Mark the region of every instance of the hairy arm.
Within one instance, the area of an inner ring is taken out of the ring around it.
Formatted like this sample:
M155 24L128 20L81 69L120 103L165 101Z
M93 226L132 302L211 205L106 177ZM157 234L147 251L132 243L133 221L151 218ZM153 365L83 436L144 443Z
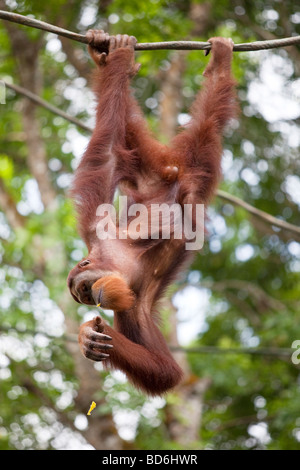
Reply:
M231 74L231 65L233 44L232 40L221 38L213 38L208 41L212 43L212 57L204 73L205 81L202 89L198 94L191 110L191 120L186 129L173 139L172 147L184 155L186 169L181 188L180 199L186 202L195 201L206 203L212 194L220 176L220 161L222 150L222 132L226 124L236 113L237 109L234 86L235 82Z
M212 38L208 41L212 43L212 56L210 61L203 74L206 78L203 88L196 98L191 111L192 116L191 131L200 132L207 121L209 120L215 131L221 134L224 127L230 118L234 116L236 111L236 107L234 90L235 82L231 73L231 68L233 41L229 39L221 38Z
M153 321L150 314L144 315L136 311L115 313L115 323L113 328L106 324L98 317L82 325L79 334L79 343L82 352L86 357L95 361L103 361L104 365L121 370L125 373L130 381L137 387L151 395L161 394L174 387L182 379L182 371L172 357L161 333Z
M90 31L88 37L90 43L89 50L92 57L98 66L94 79L94 86L98 99L95 128L93 134L75 175L72 194L75 199L79 216L79 229L84 240L89 244L89 239L95 228L94 223L96 215L96 210L99 204L112 202L115 188L114 175L116 164L116 157L117 149L125 145L126 114L128 106L130 77L135 74L134 51L135 38L126 36L121 38L109 37L101 31ZM108 39L109 54L101 53L98 48Z

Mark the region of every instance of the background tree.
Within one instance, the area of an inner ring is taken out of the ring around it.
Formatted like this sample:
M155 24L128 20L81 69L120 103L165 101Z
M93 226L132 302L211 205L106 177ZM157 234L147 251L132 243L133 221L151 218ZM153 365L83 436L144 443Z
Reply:
M162 307L169 344L190 347L190 353L176 352L186 374L186 381L179 389L163 398L148 399L134 391L119 373L107 374L81 356L76 341L78 323L95 315L94 309L74 304L67 291L65 279L69 270L85 253L85 247L78 237L73 209L67 193L73 174L90 134L7 88L5 104L1 104L0 197L0 330L0 449L57 449L80 448L113 449L200 449L300 449L299 366L291 362L292 342L300 338L299 315L299 293L300 241L296 234L273 226L220 198L210 206L207 241L192 267L172 288ZM240 117L228 131L225 141L223 190L289 223L299 225L300 184L299 171L299 47L293 46L286 49L248 53L234 53L234 73L239 83ZM103 28L111 33L124 32L135 35L139 42L191 39L206 41L212 35L231 36L236 43L299 35L300 14L294 1L171 1L117 0L95 1L55 0L48 5L35 1L0 1L0 8L35 17L64 28L84 34L88 28ZM52 34L1 21L0 28L0 79L21 85L92 127L93 123L93 100L88 81L91 68L85 46ZM149 51L137 54L142 68L134 83L135 92L153 128L163 141L172 136L177 125L186 122L188 109L202 81L202 74L207 60L201 52ZM89 419L86 414L92 399L98 403Z

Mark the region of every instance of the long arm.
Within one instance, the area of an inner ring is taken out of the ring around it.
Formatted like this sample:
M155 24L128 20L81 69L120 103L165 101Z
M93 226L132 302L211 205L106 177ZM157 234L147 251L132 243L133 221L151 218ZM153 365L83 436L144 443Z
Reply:
M90 53L99 66L95 81L95 89L98 99L95 128L91 139L75 175L72 194L76 202L79 215L79 227L83 238L88 244L90 235L94 228L94 222L98 205L102 203L111 203L115 189L114 178L117 149L125 145L125 124L128 105L130 77L135 74L134 61L134 45L136 41L134 37L109 38L109 54L103 65L104 55L99 53L97 47L105 41L106 35L100 31L91 31L89 36L90 46Z
M172 146L180 153L184 155L185 177L182 182L180 199L188 202L196 201L206 203L212 194L220 176L220 161L222 150L222 132L226 124L236 113L237 109L234 90L235 82L231 74L231 66L233 41L222 38L212 38L212 57L204 73L206 78L203 88L196 98L191 110L191 121L185 130L173 139Z
M208 41L212 43L212 57L203 74L206 78L205 83L203 88L196 98L191 110L192 117L191 128L195 132L201 132L203 127L208 120L212 121L215 130L221 133L228 120L235 115L236 110L235 97L233 90L235 83L231 73L232 50L233 46L232 40L223 38L212 38Z

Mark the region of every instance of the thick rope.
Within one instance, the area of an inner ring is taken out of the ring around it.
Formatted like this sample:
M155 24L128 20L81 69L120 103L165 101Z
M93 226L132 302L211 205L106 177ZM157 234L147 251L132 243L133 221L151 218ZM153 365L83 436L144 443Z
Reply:
M5 20L43 30L83 43L88 43L87 39L85 35L75 33L58 27L45 22L41 21L15 13L6 11L0 10L0 19ZM135 47L136 51L151 50L210 50L211 44L207 42L191 41L172 41L168 42L144 43L137 43ZM232 51L255 51L283 47L300 44L300 36L296 36L280 39L253 42L247 43L235 44Z

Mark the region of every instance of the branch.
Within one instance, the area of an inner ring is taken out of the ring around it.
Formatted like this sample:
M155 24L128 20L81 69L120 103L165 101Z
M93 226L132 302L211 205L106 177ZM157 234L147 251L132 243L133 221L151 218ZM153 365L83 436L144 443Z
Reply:
M54 33L82 43L87 44L87 39L85 35L75 33L48 23L41 21L15 13L0 10L0 18L5 20ZM144 43L137 43L135 47L136 51L151 50L210 50L211 44L207 42L191 41L172 41L168 42ZM300 44L300 36L295 36L287 38L238 44L234 45L233 51L254 51L288 46L298 44Z
M232 348L225 348L214 346L187 347L186 347L169 346L172 351L183 351L189 354L245 354L261 356L282 357L289 357L293 354L293 350L289 348L275 348L270 347L260 348L240 348L236 347Z
M84 124L83 122L54 106L41 98L37 95L28 90L23 87L17 85L11 84L3 80L0 81L5 84L5 86L11 89L20 94L24 95L36 104L45 108L53 113L58 115L74 124L91 133L92 133L93 129Z
M263 220L269 224L293 233L300 236L300 227L297 226L284 221L273 216L264 211L258 209L252 206L246 202L235 196L233 196L221 190L217 190L217 196L225 200L230 202L243 208L247 211Z

